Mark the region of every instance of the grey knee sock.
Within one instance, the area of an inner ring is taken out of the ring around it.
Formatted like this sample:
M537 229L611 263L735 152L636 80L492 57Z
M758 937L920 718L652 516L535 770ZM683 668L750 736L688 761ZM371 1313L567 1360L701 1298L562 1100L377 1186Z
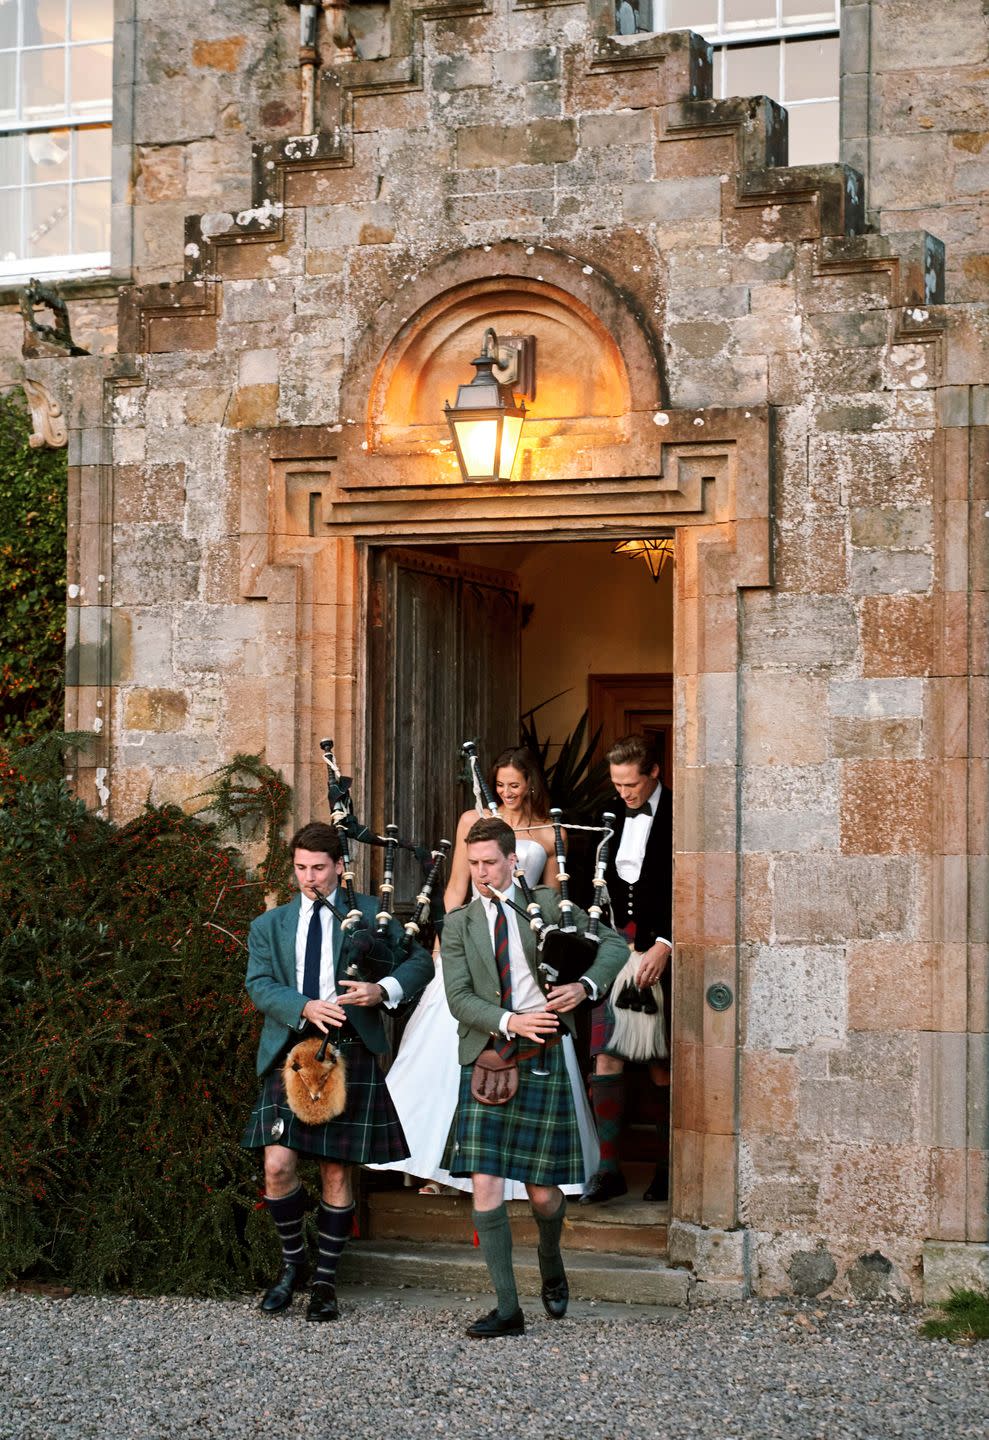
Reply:
M515 1314L519 1307L512 1262L512 1236L506 1207L503 1203L494 1210L473 1212L473 1220L478 1235L480 1247L495 1289L500 1317L506 1319Z
M537 1224L539 1236L537 1252L541 1278L545 1281L558 1281L564 1276L564 1270L560 1247L561 1234L567 1208L566 1197L561 1193L559 1206L554 1216L546 1217L532 1207Z

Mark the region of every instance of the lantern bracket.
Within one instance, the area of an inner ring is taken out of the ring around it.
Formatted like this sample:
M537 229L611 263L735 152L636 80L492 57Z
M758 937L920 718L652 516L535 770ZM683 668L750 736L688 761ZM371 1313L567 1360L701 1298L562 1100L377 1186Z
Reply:
M491 371L498 384L511 387L514 393L529 401L534 400L536 391L535 375L536 355L536 337L532 335L514 336L498 336L493 327L488 326L484 333L482 352L495 360Z

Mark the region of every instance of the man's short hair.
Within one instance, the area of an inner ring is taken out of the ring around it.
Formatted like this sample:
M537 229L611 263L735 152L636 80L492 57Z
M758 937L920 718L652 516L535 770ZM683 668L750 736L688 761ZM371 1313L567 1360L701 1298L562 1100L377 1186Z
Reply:
M632 734L616 740L605 755L608 765L618 765L635 764L641 774L648 774L654 766L659 766L659 760L655 745L652 741L639 734Z
M339 860L342 854L339 836L335 827L323 822L309 822L294 834L289 843L290 853L294 856L299 849L315 852L326 852L333 861Z
M516 835L511 826L497 816L485 816L474 822L467 834L465 844L470 845L483 842L495 841L506 857L516 852Z

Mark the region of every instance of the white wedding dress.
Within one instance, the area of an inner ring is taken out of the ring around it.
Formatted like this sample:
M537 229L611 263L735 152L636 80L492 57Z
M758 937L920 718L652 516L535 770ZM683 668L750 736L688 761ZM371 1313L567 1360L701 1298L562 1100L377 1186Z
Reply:
M435 976L426 988L408 1024L386 1082L398 1114L411 1152L409 1159L365 1168L398 1171L470 1192L472 1183L468 1177L453 1177L440 1165L457 1102L460 1082L457 1023L447 1005L442 972L442 957L437 955ZM568 1033L561 1041L577 1116L586 1181L597 1170L599 1161L598 1140L572 1037ZM518 837L517 854L527 881L532 886L540 882L547 854L541 845L525 837ZM525 1187L520 1182L505 1180L505 1199L527 1199ZM565 1193L582 1194L583 1185L562 1186Z

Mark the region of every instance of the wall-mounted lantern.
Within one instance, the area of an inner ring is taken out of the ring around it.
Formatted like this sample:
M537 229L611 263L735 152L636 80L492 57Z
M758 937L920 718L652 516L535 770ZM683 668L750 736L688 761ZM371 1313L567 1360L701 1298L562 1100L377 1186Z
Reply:
M472 361L476 374L470 383L458 387L456 404L444 406L463 479L469 482L496 482L510 480L526 414L525 406L515 392L533 400L535 393L535 336L507 337L500 341L492 326L484 331L481 353Z
M645 562L652 576L654 583L658 581L667 562L673 559L676 544L671 536L657 539L633 539L624 541L615 546L612 553L625 555L634 558L641 557Z

